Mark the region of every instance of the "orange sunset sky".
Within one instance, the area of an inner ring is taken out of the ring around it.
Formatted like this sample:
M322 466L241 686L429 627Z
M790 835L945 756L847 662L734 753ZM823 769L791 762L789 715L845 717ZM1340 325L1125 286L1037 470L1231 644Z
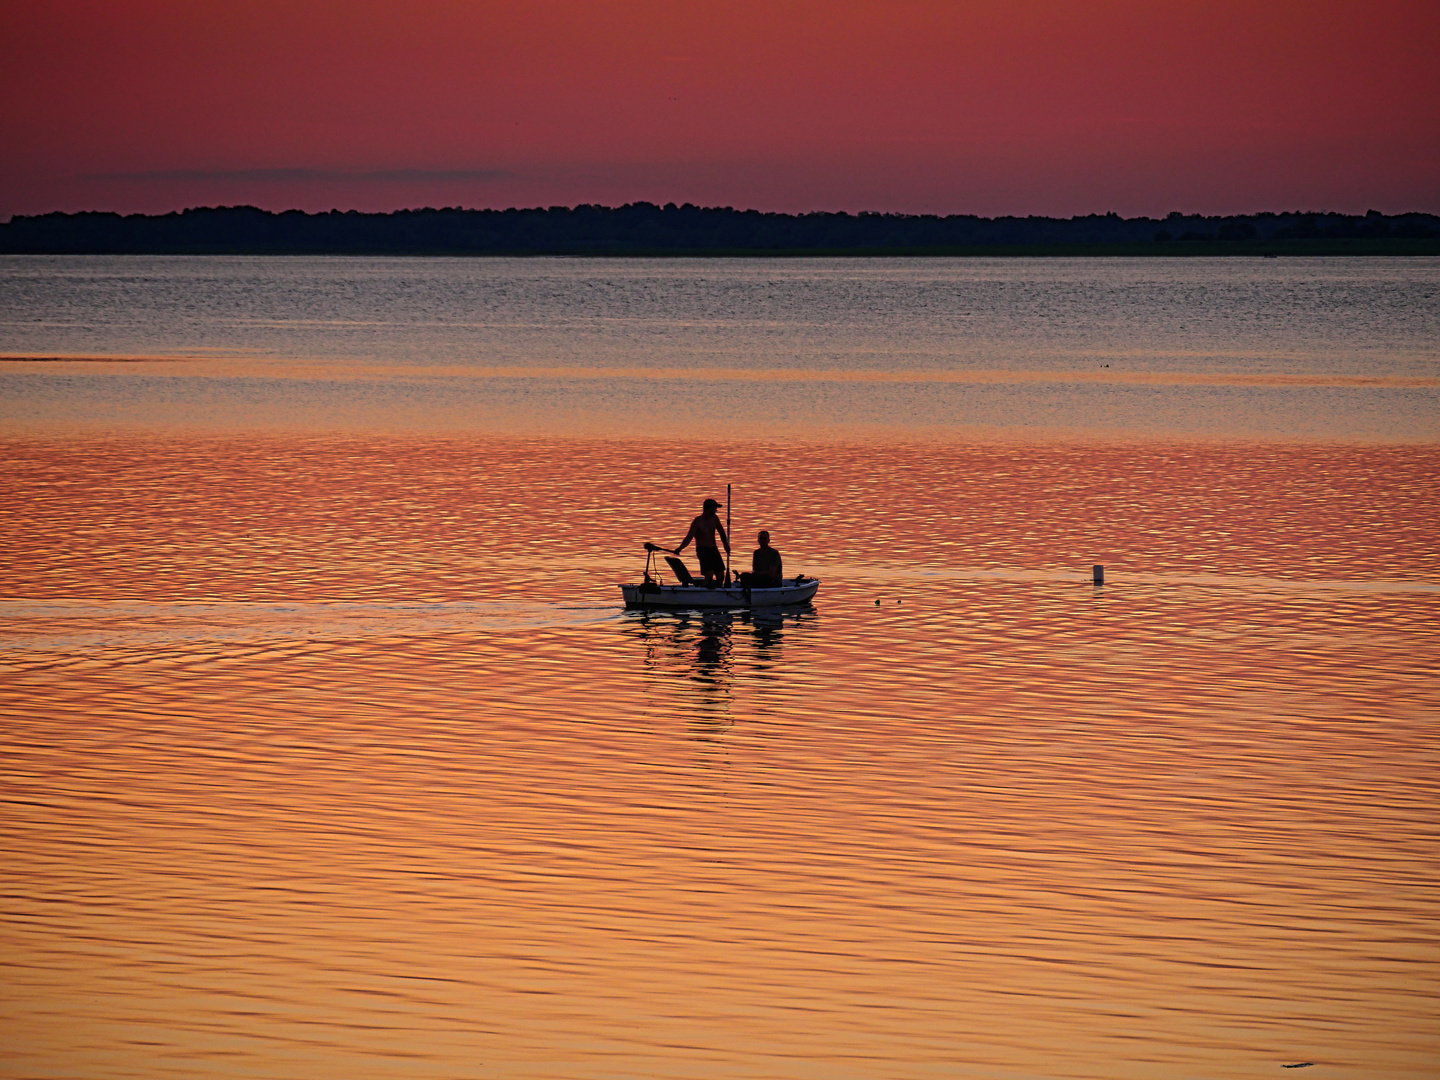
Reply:
M1133 2L863 0L821 3L490 2L60 0L3 5L0 217L57 210L164 211L198 205L249 203L277 210L687 201L786 211L832 209L994 214L1233 212L1296 209L1440 211L1440 4L1436 0Z

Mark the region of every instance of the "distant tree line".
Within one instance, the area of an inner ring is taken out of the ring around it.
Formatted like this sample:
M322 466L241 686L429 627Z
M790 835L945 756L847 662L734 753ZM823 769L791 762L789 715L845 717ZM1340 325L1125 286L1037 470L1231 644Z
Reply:
M1429 214L1268 213L1220 217L1172 213L1164 218L1123 218L1114 213L1068 218L825 212L789 214L716 207L638 202L612 208L595 205L504 210L418 209L387 213L268 211L249 206L198 208L158 215L87 212L16 216L0 226L0 253L189 254L379 254L866 253L939 253L955 251L1135 248L1169 252L1272 244L1290 248L1324 240L1340 250L1440 251L1440 237L1440 217Z

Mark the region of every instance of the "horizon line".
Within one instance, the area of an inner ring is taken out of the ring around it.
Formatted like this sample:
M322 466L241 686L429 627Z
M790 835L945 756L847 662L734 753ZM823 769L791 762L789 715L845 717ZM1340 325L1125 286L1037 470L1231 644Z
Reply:
M1214 213L1172 210L1161 216L1145 214L1127 216L1113 210L1063 215L1044 213L1009 213L988 215L959 211L945 213L880 210L817 209L794 211L668 201L662 204L644 198L613 204L583 202L527 206L512 205L507 207L448 205L402 206L387 210L340 209L306 210L295 206L276 211L249 203L192 205L179 209L151 212L141 211L131 212L97 209L44 211L36 213L12 213L5 223L54 215L111 214L122 217L161 217L209 211L251 210L274 216L296 213L311 216L338 214L373 216L428 212L496 213L519 212L573 212L585 209L613 212L631 208L647 207L666 212L673 209L796 217L819 215L862 217L931 218L942 219L960 217L985 221L1038 219L1062 221L1083 220L1089 218L1113 218L1123 221L1163 221L1173 218L1228 218L1301 216L1362 218L1367 217L1393 218L1411 216L1440 217L1440 211L1412 209L1388 213L1370 208L1363 212L1323 209L1259 210ZM372 178L395 174L373 173Z

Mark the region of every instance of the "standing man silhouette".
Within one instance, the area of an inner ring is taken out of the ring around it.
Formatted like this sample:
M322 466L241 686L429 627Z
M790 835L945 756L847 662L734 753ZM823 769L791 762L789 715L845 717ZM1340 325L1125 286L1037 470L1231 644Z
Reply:
M725 574L725 560L720 554L716 539L717 533L727 555L730 551L730 542L723 525L715 512L722 505L713 499L706 499L703 504L702 514L694 518L685 537L675 550L677 555L694 539L701 573L708 585L723 581Z

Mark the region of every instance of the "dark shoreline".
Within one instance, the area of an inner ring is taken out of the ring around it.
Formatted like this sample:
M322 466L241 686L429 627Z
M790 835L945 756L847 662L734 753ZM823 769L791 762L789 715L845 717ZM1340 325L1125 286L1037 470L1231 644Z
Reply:
M1172 214L1160 219L1094 215L1066 219L847 213L782 214L719 208L636 203L614 208L590 206L502 210L422 209L388 213L265 211L252 207L201 208L160 215L89 212L18 216L0 225L0 254L706 257L953 257L1440 256L1440 216L1425 214L1270 213L1222 217Z
M712 249L661 249L625 248L550 250L346 249L260 249L212 247L133 250L0 251L0 255L62 255L186 257L221 256L231 257L480 258L710 259L907 258L1202 258L1231 257L1266 258L1323 257L1440 257L1440 240L1403 242L1301 242L1281 245L1199 244L1174 244L1006 245L950 247L777 249L767 248Z

